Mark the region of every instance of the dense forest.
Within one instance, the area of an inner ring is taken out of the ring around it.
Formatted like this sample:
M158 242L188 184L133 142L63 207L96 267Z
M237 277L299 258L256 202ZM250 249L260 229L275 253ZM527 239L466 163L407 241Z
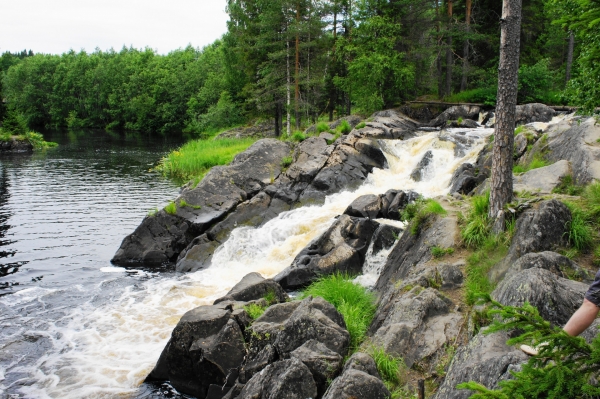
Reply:
M0 119L10 112L20 115L30 127L54 127L120 129L150 131L162 133L185 131L198 134L214 129L236 125L255 118L278 119L293 130L326 115L330 118L351 113L367 113L423 96L448 100L494 104L496 92L502 1L489 0L228 0L228 33L204 49L184 48L162 56L149 49L96 50L92 53L70 51L61 55L5 52L0 59L1 86ZM582 106L589 111L600 102L600 0L523 0L519 102L541 102Z

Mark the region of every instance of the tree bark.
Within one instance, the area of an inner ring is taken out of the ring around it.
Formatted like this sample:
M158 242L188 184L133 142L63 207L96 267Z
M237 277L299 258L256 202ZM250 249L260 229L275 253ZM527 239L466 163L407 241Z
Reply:
M299 6L297 3L296 16L296 30L295 51L295 120L296 130L299 130L300 126L299 103L299 52L299 33L300 13Z
M573 31L570 31L567 57L566 74L566 83L568 83L571 79L571 72L573 60L574 44L575 40Z
M286 76L287 80L286 84L287 106L287 128L286 130L288 137L291 135L291 115L290 111L291 105L291 89L290 62L290 58L289 54L290 48L289 39L286 42L287 47L286 60Z
M504 0L501 24L501 36L496 115L495 138L493 152L489 216L494 221L501 219L503 215L503 209L506 204L511 201L513 194L513 177L512 173L513 163L515 118L517 97L520 47L520 37L522 0ZM503 223L494 223L494 229L496 233L505 229Z
M463 67L461 85L460 91L465 91L467 87L467 83L469 68L469 42L468 38L464 41L463 52ZM465 22L466 22L465 30L468 36L470 30L471 11L472 5L472 0L466 0L466 18Z
M451 95L452 91L452 76L453 56L452 51L453 39L451 33L452 26L453 8L453 0L448 0L447 4L448 22L448 34L447 38L446 61L446 90L445 88L446 95Z

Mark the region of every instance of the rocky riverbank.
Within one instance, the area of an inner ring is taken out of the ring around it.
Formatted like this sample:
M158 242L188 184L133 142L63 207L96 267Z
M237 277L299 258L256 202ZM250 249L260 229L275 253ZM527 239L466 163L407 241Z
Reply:
M486 322L482 310L469 299L476 276L486 282L493 298L502 304L518 306L528 302L537 307L545 320L562 326L579 305L593 273L590 256L582 255L572 260L558 252L567 253L573 244L569 239L569 227L576 216L563 201L574 198L564 194L566 181L582 186L599 178L600 129L595 120L571 116L549 124L556 112L540 104L519 107L518 116L525 125L516 137L515 158L519 165L530 166L533 159L543 159L547 165L515 176L516 202L509 207L514 216L514 229L498 245L486 270L473 257L477 249L467 245L464 230L472 210L470 195L484 193L491 164L491 144L484 146L475 163L458 166L450 183L449 195L435 199L443 211L430 211L418 193L400 188L356 199L321 236L309 243L287 268L269 280L255 273L247 275L224 297L186 313L179 322L147 381L169 381L177 391L200 398L389 398L393 387L382 372L380 359L374 359L371 347L381 348L389 357L402 359L407 371L402 390L407 396L417 391L417 379L427 380L426 395L437 398L468 398L472 393L455 388L460 382L475 381L493 389L528 359L520 350L507 345L507 333L484 334ZM195 207L178 207L175 215L162 211L146 220L126 239L115 256L114 263L154 265L172 261L178 271L193 271L207 267L216 248L240 225L259 226L287 210L304 205L322 203L327 195L358 186L374 168L387 168L379 139L404 140L417 136L420 124L393 110L376 113L361 127L331 144L315 136L296 146L268 139L259 141L227 167L214 168L196 187L186 187L175 203L184 202ZM362 345L351 349L347 321L340 310L318 296L291 301L286 291L302 289L322 277L338 273L363 274L367 250L389 252L373 287L377 308ZM426 125L441 128L438 142L450 145L457 157L470 147L469 137L445 127L493 125L493 115L469 107L451 108ZM411 175L414 180L432 178L426 171L435 153L425 152ZM401 213L412 221L404 230L385 221L399 219ZM254 306L266 310L253 321L250 312ZM294 162L285 169L280 161L291 153ZM584 335L589 339L597 333L593 326Z

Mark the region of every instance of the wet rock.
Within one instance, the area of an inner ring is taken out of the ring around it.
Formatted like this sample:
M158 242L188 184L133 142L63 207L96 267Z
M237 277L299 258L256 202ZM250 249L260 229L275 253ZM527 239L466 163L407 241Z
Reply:
M33 145L25 140L21 140L12 139L5 141L0 141L0 154L24 154L33 152Z
M556 200L549 200L541 203L538 209L533 209L525 211L518 219L516 224L515 233L508 254L505 259L490 269L489 277L491 281L497 282L502 279L511 265L519 258L527 253L553 250L559 247L568 245L566 235L568 224L571 220L571 214L568 208L562 203Z
M427 170L428 166L432 163L433 159L433 152L430 150L425 153L425 154L411 174L410 176L414 181L419 182L423 180L427 175Z
M358 398L381 399L386 399L390 397L390 393L383 383L381 379L360 370L352 368L348 368L337 378L333 381L323 397L323 399L349 399Z
M589 282L593 281L594 277L587 271L568 258L555 252L548 251L526 254L514 262L507 271L506 277L526 269L535 268L545 269L555 274L560 277L567 278L572 278Z
M397 240L401 235L403 231L401 228L385 224L383 224L378 227L373 236L373 255L375 255L384 249L387 249L394 245Z
M510 275L502 280L492 294L493 298L504 305L511 306L521 306L526 302L537 308L543 318L555 325L561 326L565 324L571 316L579 307L583 301L584 295L588 288L588 284L562 278L557 276L549 270L538 268L530 268Z
M155 368L148 376L148 380L169 380L175 389L183 393L203 398L207 395L210 385L224 385L227 381L227 376L241 365L246 353L242 331L237 323L232 317L230 311L218 306L201 306L185 313L173 331L169 342L163 351Z
M530 103L532 104L517 105L516 111L515 120L516 125L523 125L528 124L534 122L549 122L556 115L556 111L549 107L543 104L537 103Z
M355 274L361 271L369 245L378 223L369 219L351 217L342 214L324 234L311 243L297 255L292 264L273 278L285 289L293 289L305 286L309 284L320 276L332 274L336 272Z
M329 381L336 377L342 366L343 358L337 353L329 349L323 344L315 340L309 340L301 346L290 353L290 358L296 358L306 365L309 369L317 386L318 396L322 396L326 389Z
M328 145L324 138L311 137L298 145L293 155L294 161L285 174L291 179L297 182L310 182L325 165L334 148Z
M209 227L222 220L243 201L255 195L270 183L271 179L277 178L281 170L281 159L290 153L290 144L271 139L264 139L258 141L243 153L238 154L229 166L214 167L196 187L185 189L175 202L177 206L175 215L171 215L162 210L157 215L146 217L140 226L130 235L124 239L112 262L119 265L144 264L148 266L155 266L167 262L173 262L195 237L202 235ZM182 200L189 206L181 206Z
M209 266L213 254L220 244L218 241L214 241L208 238L207 234L200 235L202 236L196 237L180 254L176 266L176 271L181 272L194 272Z
M489 111L480 114L479 123L487 128L493 128L495 125L495 114L493 111Z
M285 302L290 298L288 296L283 290L279 284L272 280L263 278L259 273L253 272L243 277L241 281L234 286L225 296L214 301L214 304L226 301L248 301L263 298L268 295L273 295L273 300L278 303Z
M381 197L377 195L372 194L362 196L353 201L344 212L343 214L355 217L364 218L375 219L381 216L383 204L382 205Z
M321 298L308 297L301 302L291 302L274 305L268 308L262 316L258 318L250 328L246 330L246 336L249 343L250 360L260 353L266 345L272 345L280 357L285 357L308 341L314 339L323 344L331 350L343 356L347 353L349 342L349 336L343 318L333 306Z
M555 188L559 186L564 178L572 175L572 171L570 163L568 161L562 160L548 166L531 170L525 173L513 177L514 185L513 187L514 191L524 191L544 193L548 194L552 192Z
M275 399L299 399L316 398L317 392L317 388L309 369L305 364L294 358L290 358L292 359L279 361L269 365L261 372L254 375L241 391L236 399L260 399L264 398Z
M471 119L464 119L462 120L448 120L446 123L445 128L464 128L475 129L481 126L475 121Z
M441 386L433 397L435 399L468 399L474 392L467 390L460 390L455 387L462 382L475 381L491 389L497 388L499 382L510 375L505 372L511 367L517 366L527 361L528 357L520 350L505 344L509 337L507 333L501 332L487 335L480 332L465 346L458 349Z
M460 118L464 120L467 119L477 119L481 110L478 106L461 105L459 106L453 106L447 109L441 114L433 120L426 125L434 127L440 127L446 125L448 121L458 120Z
M474 166L469 163L464 163L455 171L451 180L449 194L459 193L465 195L469 194L480 183L475 175L476 171Z
M383 347L388 354L403 358L407 366L411 367L416 362L433 355L445 345L455 339L458 334L462 320L462 314L450 312L452 302L440 294L437 290L430 288L424 290L420 287L416 287L400 297L392 304L387 316L372 338L374 344Z

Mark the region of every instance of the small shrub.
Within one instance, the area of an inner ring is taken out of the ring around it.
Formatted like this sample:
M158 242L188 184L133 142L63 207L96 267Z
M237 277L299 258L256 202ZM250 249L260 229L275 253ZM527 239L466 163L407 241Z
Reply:
M291 140L297 142L301 142L307 139L307 137L303 132L297 131L293 133L291 137Z
M596 265L600 265L600 245L599 245L594 249L593 256L593 263Z
M454 249L452 248L444 248L436 246L430 248L431 253L434 258L440 258L446 255L450 255L454 253Z
M370 325L376 309L374 295L365 288L353 282L349 276L337 273L320 279L308 287L300 296L301 299L310 296L321 297L333 305L342 315L347 326L348 331L350 334L350 346L353 351L358 348L366 336L367 330Z
M175 215L177 212L177 204L176 206L175 202L171 201L164 209L168 214Z
M264 298L268 304L269 305L275 304L277 301L277 297L275 292L271 290L270 290L264 295L263 299Z
M460 117L457 119L457 124L460 125L462 124L464 120L462 119L464 118Z
M285 156L281 161L281 166L283 169L287 169L293 162L293 157L291 156Z
M316 130L317 134L319 134L323 132L327 132L329 129L329 128L328 124L324 122L321 122L316 125Z
M358 124L355 128L356 129L361 129L365 127L366 127L366 123L364 122L362 122Z
M244 309L252 320L255 320L259 318L265 312L266 308L254 303L251 303L251 304L244 306Z
M156 216L156 214L160 211L156 208L155 208L151 210L147 213L148 217L152 217Z
M585 212L580 206L570 202L564 202L571 211L572 219L567 225L568 230L567 234L570 245L580 251L586 250L592 245L594 238L594 233L592 227L588 222L586 218Z
M351 132L352 128L348 121L343 119L337 129L341 134L347 134Z

